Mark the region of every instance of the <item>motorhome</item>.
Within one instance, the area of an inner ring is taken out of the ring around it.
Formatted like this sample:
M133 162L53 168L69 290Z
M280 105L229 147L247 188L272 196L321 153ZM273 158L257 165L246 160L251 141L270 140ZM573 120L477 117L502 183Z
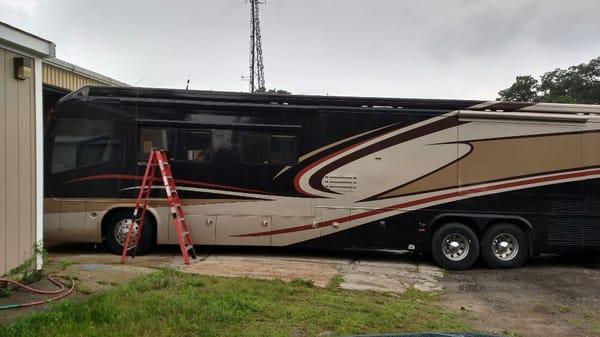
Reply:
M46 241L103 242L112 252L121 252L150 149L157 147L166 149L195 245L291 246L345 249L389 249L431 254L437 263L447 269L468 269L480 256L492 268L518 267L530 256L547 252L600 251L600 106L489 101L257 94L125 87L85 87L61 99L51 120L46 143L45 236ZM175 244L177 240L163 192L159 187L153 194L138 253L149 250L153 244Z

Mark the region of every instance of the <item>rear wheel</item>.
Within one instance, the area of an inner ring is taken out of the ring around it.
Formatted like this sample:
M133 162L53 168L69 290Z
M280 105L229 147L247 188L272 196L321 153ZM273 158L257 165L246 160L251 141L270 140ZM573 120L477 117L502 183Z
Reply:
M432 255L435 261L442 267L451 270L464 270L470 268L478 258L479 254L479 241L475 233L466 225L459 223L448 223L439 228L434 234L432 240Z
M122 210L113 214L106 220L107 224L105 230L105 244L112 253L121 255L131 222L132 215L132 211L128 210ZM136 255L142 255L149 251L153 243L153 230L154 222L152 218L147 214L145 218L142 234L136 251ZM137 235L138 226L135 226L133 235Z
M508 223L500 223L494 225L487 230L483 236L481 244L483 258L488 265L493 268L516 268L521 266L527 260L529 253L529 241L525 232L516 225Z

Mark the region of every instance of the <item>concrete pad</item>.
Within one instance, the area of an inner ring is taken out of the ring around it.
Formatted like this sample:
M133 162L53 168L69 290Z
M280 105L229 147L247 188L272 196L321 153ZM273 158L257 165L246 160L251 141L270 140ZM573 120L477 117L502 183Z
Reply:
M161 247L151 254L128 259L125 265L119 265L119 256L110 254L98 248L87 245L64 245L52 247L50 256L54 260L67 259L73 264L67 269L87 281L82 284L90 292L94 292L107 282L120 283L109 279L119 280L156 268L175 268L188 273L230 277L248 277L260 279L277 279L288 281L296 279L311 280L316 286L323 287L327 286L332 278L339 275L342 279L340 287L344 289L363 290L400 293L412 287L423 291L437 291L442 289L439 281L445 276L441 269L404 252L379 252L337 251L323 252L290 250L256 249L248 248L214 249L209 253L200 249L198 259L192 260L189 266L184 265L178 247Z
M67 275L71 274L77 277L81 291L81 286L85 286L87 291L92 292L97 292L93 290L101 290L108 286L113 286L122 284L144 274L154 271L154 269L145 267L124 265L92 264L77 264L67 269Z
M221 255L211 255L197 261L193 261L190 266L182 266L177 260L180 271L197 274L232 277L248 277L260 279L277 279L288 281L296 279L310 280L317 286L326 287L334 276L339 275L344 279L339 286L344 289L357 290L364 290L401 293L407 289L413 287L422 291L437 291L442 289L439 281L443 276L441 269L433 266L426 266L422 268L420 264L392 261L362 260L354 260L343 258L300 257L273 256Z
M414 288L424 291L437 291L442 289L439 280L443 277L443 273L439 268L432 266L428 266L424 268L424 272L420 272L420 265L413 263L403 263L380 261L357 261L342 267L342 273L344 281L340 286L345 289L360 290L369 290L389 292L402 292L409 288Z
M296 279L311 280L316 286L325 287L334 276L338 274L336 263L307 260L289 259L276 257L226 256L211 255L202 260L180 268L184 272L199 274L230 277L238 277L240 276L261 279L278 279L286 281L291 281Z

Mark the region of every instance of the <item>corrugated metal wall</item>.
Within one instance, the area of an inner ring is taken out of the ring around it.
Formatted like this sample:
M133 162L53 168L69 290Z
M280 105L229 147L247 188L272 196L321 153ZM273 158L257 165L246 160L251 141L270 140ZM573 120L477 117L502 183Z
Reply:
M35 221L36 217L35 184L35 97L34 76L26 80L18 80L14 78L14 63L13 59L19 55L0 48L0 275L4 274L24 262L31 257L36 239Z
M44 85L48 85L70 91L76 90L86 85L107 85L100 82L67 70L44 63L43 66L42 81Z

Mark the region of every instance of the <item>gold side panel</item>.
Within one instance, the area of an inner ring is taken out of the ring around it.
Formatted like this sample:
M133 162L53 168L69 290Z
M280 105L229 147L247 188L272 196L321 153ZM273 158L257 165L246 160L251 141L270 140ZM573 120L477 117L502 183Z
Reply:
M460 159L457 164L453 164L379 196L381 198L394 197L456 187L451 183L457 180L454 175L458 172L458 178L459 186L478 184L493 181L566 170L578 169L583 167L600 166L600 155L593 152L598 150L591 147L582 148L582 137L588 142L600 143L600 133L592 133L588 134L570 134L535 136L490 140L472 141L468 142L472 147L472 152Z

